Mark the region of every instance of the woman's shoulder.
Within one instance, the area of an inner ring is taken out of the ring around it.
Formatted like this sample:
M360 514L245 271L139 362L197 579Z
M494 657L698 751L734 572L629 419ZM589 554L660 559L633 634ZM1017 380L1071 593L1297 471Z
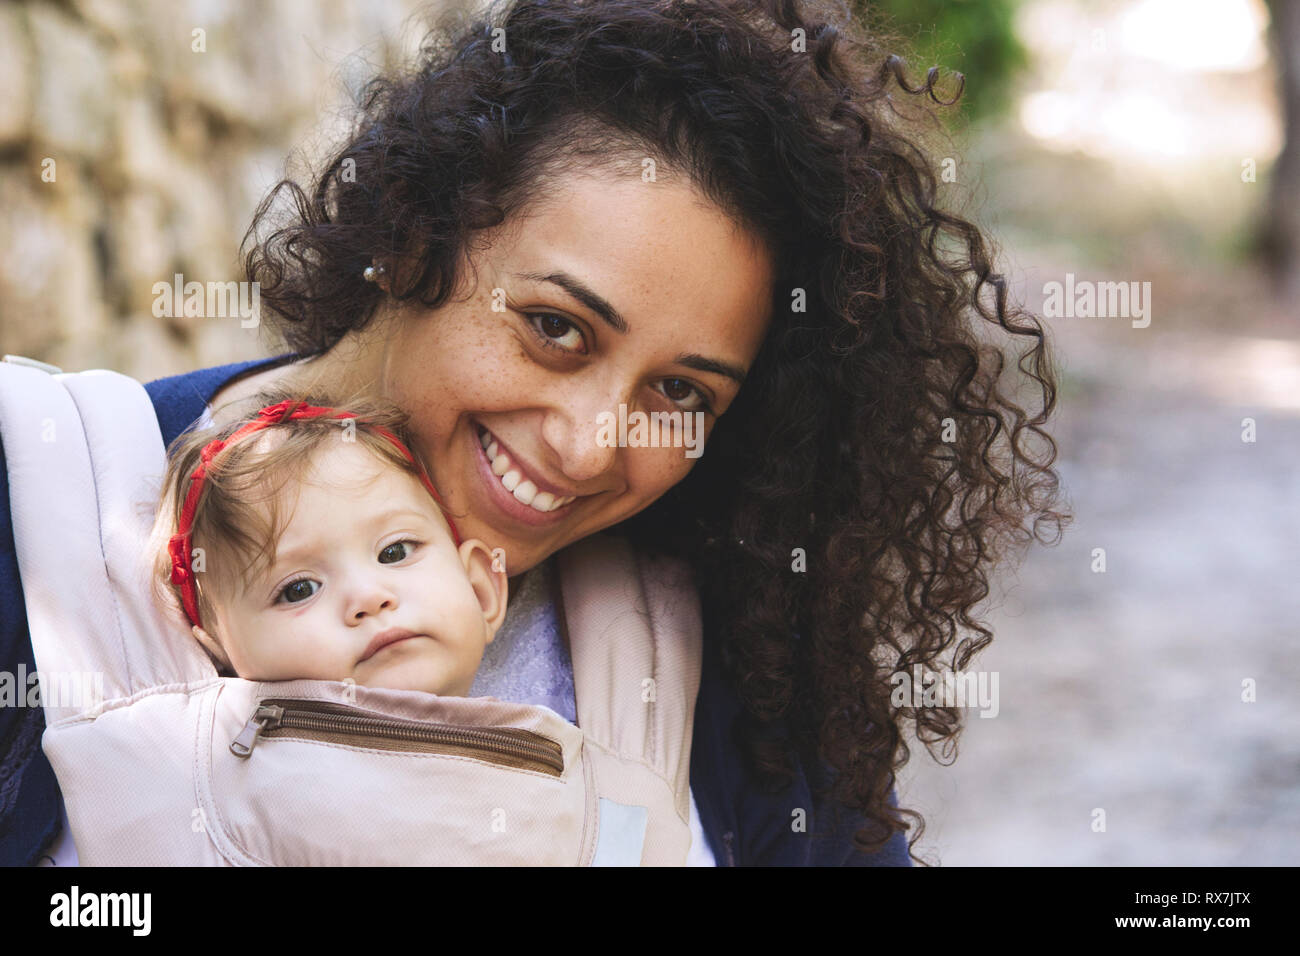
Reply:
M867 824L861 814L835 805L823 797L831 781L831 769L821 764L796 760L790 786L779 792L770 792L746 764L732 729L742 706L723 669L718 647L706 635L703 673L696 708L691 763L691 780L703 826L709 835L719 865L848 866L912 866L904 833L898 832L876 854L864 854L853 847L853 833Z
M204 409L219 391L236 379L291 360L297 357L295 353L283 353L275 356L218 365L157 379L144 383L158 418L164 445L168 444L187 427L200 417Z

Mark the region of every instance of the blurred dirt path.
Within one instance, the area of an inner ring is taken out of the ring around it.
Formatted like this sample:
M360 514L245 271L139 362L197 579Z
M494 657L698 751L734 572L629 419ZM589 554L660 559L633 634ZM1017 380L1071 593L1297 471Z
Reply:
M1018 573L1002 578L1002 595L984 616L996 634L993 644L969 669L999 671L1000 714L987 720L970 710L955 766L939 767L919 744L902 772L900 801L927 817L920 854L943 865L1294 865L1300 862L1300 486L1300 339L1278 337L1276 321L1263 332L1178 328L1168 307L1147 330L1113 319L1055 320L1053 330L1067 377L1060 416L1052 431L1061 449L1059 468L1077 519L1058 547L1032 547ZM1091 571L1093 548L1105 548L1106 573ZM1243 418L1255 419L1256 442L1242 442ZM1255 684L1256 702L1243 702L1243 680ZM1105 810L1105 832L1093 832L1095 809Z

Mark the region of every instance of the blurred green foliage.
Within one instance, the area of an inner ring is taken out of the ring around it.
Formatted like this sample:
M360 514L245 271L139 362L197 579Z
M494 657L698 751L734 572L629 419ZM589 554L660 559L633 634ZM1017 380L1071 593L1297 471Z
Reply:
M966 118L973 120L989 117L1007 109L1011 84L1015 74L1027 64L1027 56L1012 27L1019 0L851 0L851 8L874 29L881 29L905 42L907 48L895 50L907 59L907 75L912 86L922 82L930 66L938 66L941 71L936 90L942 99L949 100L958 87L953 71L965 75L965 89L958 104Z

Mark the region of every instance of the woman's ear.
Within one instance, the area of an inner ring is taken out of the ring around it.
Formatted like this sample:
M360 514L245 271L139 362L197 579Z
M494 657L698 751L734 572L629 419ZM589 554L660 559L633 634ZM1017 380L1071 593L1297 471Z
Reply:
M199 625L192 625L192 634L200 644L220 665L221 670L235 673L226 654L220 644Z
M468 578L480 604L488 631L487 643L491 642L504 620L508 594L508 579L503 563L498 561L480 539L468 539L461 544L459 551Z

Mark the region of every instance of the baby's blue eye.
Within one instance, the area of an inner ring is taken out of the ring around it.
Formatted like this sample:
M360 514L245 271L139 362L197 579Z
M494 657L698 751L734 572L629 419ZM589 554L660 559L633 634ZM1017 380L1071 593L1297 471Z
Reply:
M380 552L379 558L381 563L396 563L408 556L409 546L414 542L400 541L388 546ZM385 561L385 554L391 556Z
M317 583L312 579L304 578L287 584L281 592L281 597L288 603L298 603L312 596L318 590L313 586Z

